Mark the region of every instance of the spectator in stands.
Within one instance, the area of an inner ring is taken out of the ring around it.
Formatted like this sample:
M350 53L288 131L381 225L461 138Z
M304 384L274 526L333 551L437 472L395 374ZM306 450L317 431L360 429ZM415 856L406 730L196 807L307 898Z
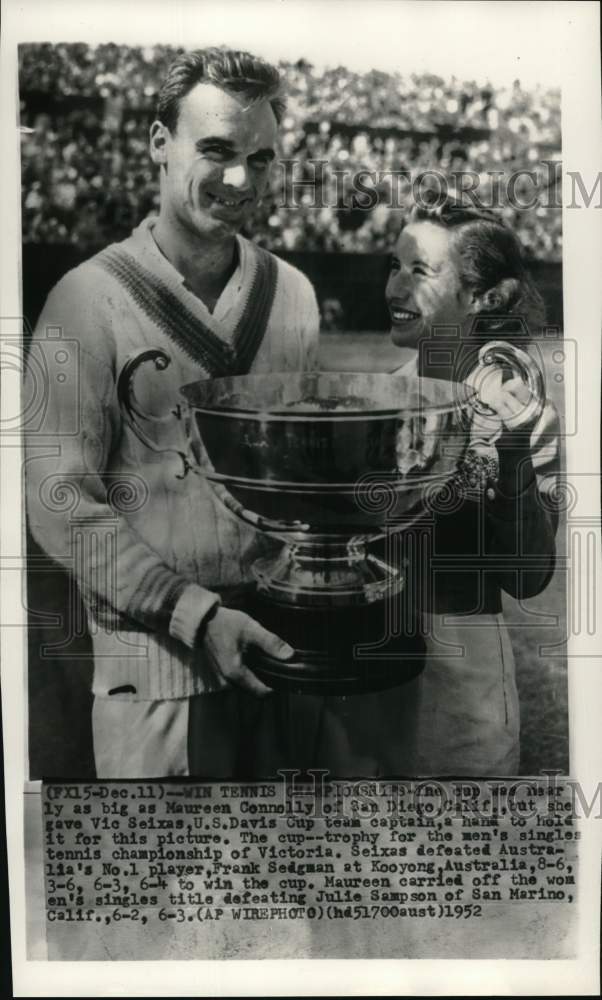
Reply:
M541 171L541 162L560 153L560 95L540 89L495 88L424 74L408 78L377 72L358 74L341 67L320 74L305 61L282 67L290 96L289 111L281 126L282 156L297 159L300 176L310 161L327 160L327 187L334 168L344 167L350 178L362 169L389 172L408 168L414 178L424 169L437 169L447 179L456 170L477 172L484 201L491 183L488 172L493 169L511 173L521 169ZM21 47L22 122L37 130L23 142L23 224L25 240L90 244L90 213L96 216L97 244L126 236L133 223L151 211L158 196L156 178L148 169L145 144L139 138L145 122L150 123L158 78L175 53L167 47L144 49L113 45L30 45ZM251 236L269 249L317 249L365 252L390 250L389 228L374 224L369 211L362 226L346 231L337 216L320 215L301 198L292 202L283 185L282 170L272 173L271 197L257 211ZM508 223L519 232L531 256L556 260L560 255L561 211L541 205L529 211L508 209ZM76 201L65 205L65 183L77 188ZM28 198L34 183L42 201ZM101 197L110 185L116 188L108 201ZM274 203L281 223L273 225ZM333 195L328 204L336 209L338 199ZM384 195L379 204L387 209L389 203Z

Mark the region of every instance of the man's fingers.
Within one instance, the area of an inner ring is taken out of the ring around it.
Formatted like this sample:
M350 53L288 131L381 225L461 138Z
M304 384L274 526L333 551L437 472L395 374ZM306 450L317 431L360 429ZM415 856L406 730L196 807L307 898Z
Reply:
M230 682L244 689L257 696L264 696L272 693L272 689L264 684L250 669L243 664L229 676Z
M269 655L278 659L285 660L290 659L294 653L294 649L276 635L270 632L253 619L249 619L244 634L244 638L245 644L252 644L260 648Z
M227 683L240 687L252 693L257 696L263 696L272 693L272 689L262 683L244 663L240 654L233 654L227 662L220 663L214 659L214 667L218 675L222 677Z
M271 688L262 683L244 663L244 649L250 645L255 645L266 651L269 655L284 659L294 652L276 636L266 630L247 615L239 611L221 607L214 618L208 623L205 636L205 643L212 660L214 668L229 683L241 687L258 696L264 696L271 693Z

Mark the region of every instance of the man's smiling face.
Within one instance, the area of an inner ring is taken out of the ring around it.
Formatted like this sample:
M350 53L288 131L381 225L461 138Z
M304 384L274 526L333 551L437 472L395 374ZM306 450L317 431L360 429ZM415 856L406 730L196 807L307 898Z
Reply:
M173 133L156 121L151 130L151 154L153 161L164 167L161 195L161 213L174 224L201 238L227 238L239 231L253 212L267 187L270 164L274 158L277 133L276 119L268 100L250 103L244 95L231 93L209 83L201 82L181 99L177 124Z

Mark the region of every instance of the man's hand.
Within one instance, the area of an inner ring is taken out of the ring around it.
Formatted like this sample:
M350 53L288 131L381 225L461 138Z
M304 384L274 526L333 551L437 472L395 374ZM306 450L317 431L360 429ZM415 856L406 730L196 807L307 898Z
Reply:
M252 618L241 611L220 607L214 616L207 624L203 644L216 673L230 683L238 685L259 696L269 694L272 690L262 683L244 663L244 652L251 646L257 646L269 655L278 659L287 660L293 655L294 650L277 636L268 631Z

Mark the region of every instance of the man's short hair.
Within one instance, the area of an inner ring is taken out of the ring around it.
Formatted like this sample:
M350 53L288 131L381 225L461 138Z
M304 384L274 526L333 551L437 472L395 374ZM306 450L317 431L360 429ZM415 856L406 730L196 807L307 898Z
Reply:
M247 52L215 47L188 52L178 56L170 66L158 95L157 118L173 133L177 126L180 104L181 100L200 82L207 82L228 91L241 94L251 102L265 99L269 101L278 124L282 119L286 105L279 71L266 61Z

